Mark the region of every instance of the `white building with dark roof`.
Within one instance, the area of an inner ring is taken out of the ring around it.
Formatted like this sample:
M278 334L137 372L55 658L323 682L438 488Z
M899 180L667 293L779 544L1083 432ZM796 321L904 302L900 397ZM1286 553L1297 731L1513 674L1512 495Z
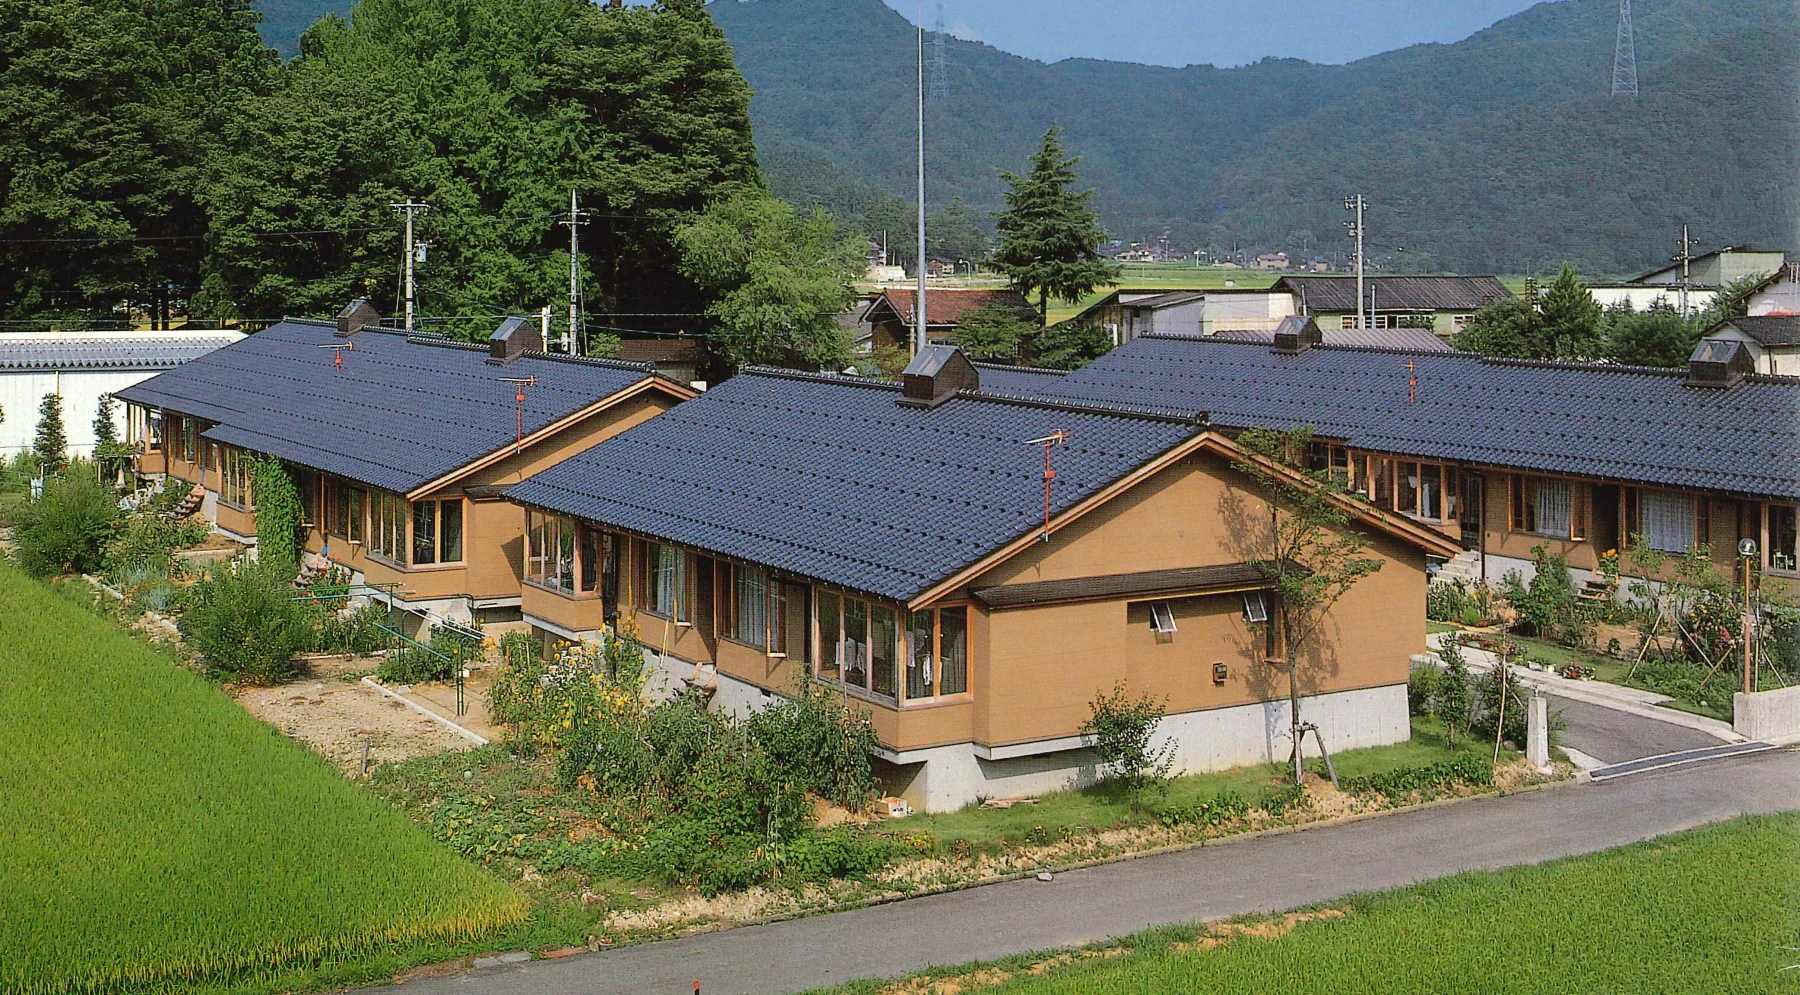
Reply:
M43 397L52 394L61 397L66 436L72 456L88 456L95 443L93 424L101 396L114 393L245 337L241 332L229 330L180 330L164 332L126 331L34 332L0 334L0 458L10 459L32 447ZM119 404L113 414L120 439L128 438L125 405Z

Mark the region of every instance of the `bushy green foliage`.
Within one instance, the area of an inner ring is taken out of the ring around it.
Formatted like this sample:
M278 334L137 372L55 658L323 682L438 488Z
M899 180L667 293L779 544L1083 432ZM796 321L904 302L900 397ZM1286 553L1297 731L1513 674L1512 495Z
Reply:
M862 276L866 265L864 240L841 230L835 219L821 210L800 211L757 188L746 188L710 205L700 216L677 227L673 238L682 255L681 272L717 297L707 312L717 323L709 341L713 354L732 364L758 363L838 368L848 359L851 342L837 318L855 299L849 284Z
M1433 664L1427 663L1416 663L1410 668L1408 684L1408 697L1409 713L1415 716L1432 714L1438 702L1443 682L1443 671Z
M1164 702L1149 694L1132 697L1122 680L1109 691L1100 692L1090 703L1090 716L1080 731L1092 741L1092 748L1102 763L1102 778L1122 783L1135 797L1145 789L1163 785L1171 772L1176 746L1171 738L1155 743L1157 730L1164 713Z
M1257 805L1272 817L1278 819L1285 817L1289 811L1302 805L1305 800L1305 790L1303 784L1289 783L1271 788L1264 793Z
M1250 803L1235 791L1226 790L1205 801L1190 805L1169 805L1158 816L1159 823L1168 827L1188 824L1215 827L1234 820L1244 818L1250 809Z
M631 826L625 845L604 847L607 861L630 861L639 871L715 893L756 883L806 880L862 873L886 860L886 845L857 833L813 829L809 793L857 809L875 792L870 757L877 744L868 718L816 685L803 682L794 695L742 720L708 709L705 695L693 689L653 704L644 700L643 646L629 630L608 637L604 649L589 643L565 646L547 663L528 640L502 640L500 649L506 662L490 693L490 714L509 725L516 743L553 752L555 784L562 790L599 799Z
M880 746L868 711L845 708L840 697L821 684L804 678L795 694L751 715L747 722L748 732L780 767L796 772L809 791L838 805L859 810L875 795L876 783L870 760Z
M382 661L377 668L377 679L385 683L409 684L453 680L464 661L475 658L480 646L469 638L446 628L434 627L425 646L403 642L397 651ZM385 634L376 630L362 634L366 640L375 641ZM364 621L372 628L373 618Z
M1445 665L1445 669L1427 706L1428 711L1444 721L1447 731L1447 741L1454 747L1459 732L1467 731L1473 719L1476 705L1473 681L1460 645L1453 640L1446 640L1438 652Z
M1038 329L1035 323L1020 320L1014 308L1000 301L993 301L963 316L957 321L956 344L968 355L973 358L1005 363L1016 362L1024 349L1037 333Z
M126 517L108 539L104 548L103 569L106 575L116 579L123 571L148 570L169 574L175 571L176 563L173 553L202 543L210 531L206 525L189 519L174 521L153 512L145 512Z
M109 487L94 480L92 470L85 464L76 464L64 478L47 480L42 497L12 512L17 563L33 576L44 577L67 572L86 573L98 570L103 564L106 545L113 535L121 514L116 493Z
M1532 548L1535 573L1528 585L1517 571L1509 571L1502 579L1501 589L1504 597L1518 613L1520 634L1538 636L1572 646L1579 645L1594 631L1595 614L1579 600L1577 588L1564 557L1551 553L1541 544Z
M389 645L391 638L381 627L388 624L390 612L385 605L372 601L359 608L328 612L319 624L311 649L315 653L369 654Z
M280 461L272 457L250 456L248 462L257 526L258 553L260 557L269 561L272 567L292 572L298 569L303 540L303 522L304 510L298 489Z
M214 567L187 591L177 624L183 638L215 675L255 683L274 683L294 673L293 657L314 645L317 608L295 601L289 578L265 565L241 559Z
M1354 793L1381 793L1392 799L1415 793L1429 793L1456 786L1486 787L1493 784L1493 769L1488 759L1477 753L1465 753L1449 759L1425 765L1410 765L1368 776L1345 779L1342 789Z
M1672 698L1698 706L1724 705L1728 708L1741 682L1737 667L1726 665L1714 669L1694 661L1683 655L1646 658L1634 668L1627 679L1628 684L1667 695Z
M1049 325L1038 335L1032 364L1042 368L1065 370L1079 369L1113 349L1112 337L1105 329L1096 324L1070 320Z
M0 850L0 907L0 987L9 992L164 992L269 986L288 969L312 969L367 957L391 958L416 942L475 943L524 918L528 907L509 887L436 845L399 813L350 783L328 764L156 650L8 567L0 564L0 645L4 645L7 679L0 682L0 815L7 842Z

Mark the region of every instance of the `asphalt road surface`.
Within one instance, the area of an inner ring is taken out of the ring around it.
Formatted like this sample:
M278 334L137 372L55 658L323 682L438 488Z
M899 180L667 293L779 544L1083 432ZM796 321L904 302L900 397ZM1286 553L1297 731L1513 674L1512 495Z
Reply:
M1607 764L1689 750L1720 746L1722 742L1719 738L1689 727L1661 721L1581 701L1550 695L1550 708L1563 714L1569 726L1559 736L1563 746L1579 751Z
M1052 882L1025 880L828 915L701 935L552 961L538 961L407 983L385 992L407 995L684 995L698 978L707 994L778 995L865 977L893 977L935 965L958 964L1104 939L1159 925L1281 910L1366 890L1391 888L1471 869L1493 869L1603 849L1746 814L1800 809L1800 752L1780 750L1498 798L1490 798L1298 833L1266 837L1058 874ZM1656 728L1643 734L1675 735Z

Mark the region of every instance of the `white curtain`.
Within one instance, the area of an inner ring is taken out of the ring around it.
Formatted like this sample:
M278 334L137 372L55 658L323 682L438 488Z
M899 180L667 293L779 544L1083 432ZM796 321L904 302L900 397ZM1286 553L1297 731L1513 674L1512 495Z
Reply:
M1535 530L1538 534L1569 537L1571 521L1571 490L1567 480L1538 479L1535 488Z
M1643 490L1640 500L1640 525L1645 540L1653 549L1683 554L1693 545L1696 531L1694 499L1690 496L1665 491Z

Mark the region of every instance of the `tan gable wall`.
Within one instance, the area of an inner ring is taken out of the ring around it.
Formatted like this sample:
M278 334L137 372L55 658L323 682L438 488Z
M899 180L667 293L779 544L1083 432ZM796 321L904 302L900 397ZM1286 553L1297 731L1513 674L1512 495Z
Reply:
M1075 735L1088 717L1091 699L1122 679L1133 694L1146 692L1166 700L1169 713L1239 705L1286 696L1286 676L1262 663L1262 629L1245 623L1240 593L1176 600L1177 631L1162 641L1150 629L1145 599L1126 599L985 612L986 638L977 642L975 740L992 746ZM1266 516L1260 497L1219 457L1198 454L1156 475L1041 546L993 569L972 587L1242 562L1252 552L1234 537ZM1315 693L1400 684L1407 680L1410 655L1424 647L1425 554L1383 534L1373 541L1370 554L1384 561L1380 572L1359 582L1332 611L1302 670L1302 690ZM1226 683L1213 684L1212 664L1227 664Z

